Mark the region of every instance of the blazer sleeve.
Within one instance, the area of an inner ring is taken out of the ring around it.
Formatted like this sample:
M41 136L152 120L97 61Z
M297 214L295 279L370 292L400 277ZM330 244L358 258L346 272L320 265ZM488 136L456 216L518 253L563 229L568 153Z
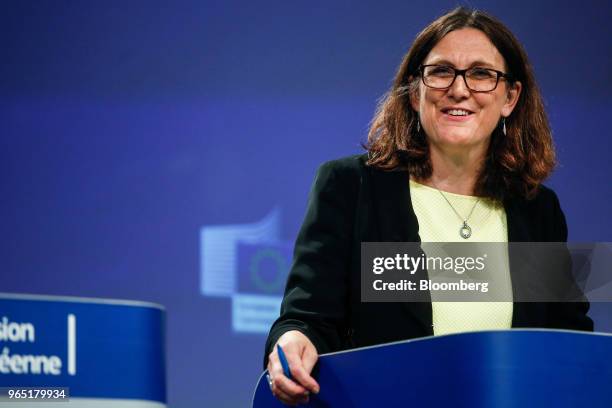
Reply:
M279 337L288 330L298 330L310 339L320 354L340 349L342 345L342 335L345 322L348 285L348 272L350 265L350 250L358 180L351 173L355 171L337 161L323 164L319 169L310 192L306 215L296 240L292 264L288 278L281 307L280 316L271 327L265 346L264 369L267 365L268 356Z
M563 302L549 303L548 312L548 322L547 327L565 329L585 331L593 331L594 327L592 319L586 315L590 306L588 300L573 279L571 268L572 262L570 252L566 251L566 259L562 262L566 265L562 272L568 274L563 279L573 283L573 288L566 288L573 298L581 298L585 301L573 302ZM563 242L567 242L568 234L568 230L565 216L562 210L558 199L554 191L552 194L552 212L555 226L554 231L554 237L549 241Z

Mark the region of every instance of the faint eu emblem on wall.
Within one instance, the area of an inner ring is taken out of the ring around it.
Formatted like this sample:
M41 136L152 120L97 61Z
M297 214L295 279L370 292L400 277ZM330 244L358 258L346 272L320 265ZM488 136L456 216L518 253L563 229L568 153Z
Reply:
M280 211L276 208L258 222L247 224L207 226L200 229L200 278L201 292L204 296L219 297L227 297L231 299L232 329L237 332L262 333L267 334L270 327L279 314L282 296L292 256L292 242L280 240Z

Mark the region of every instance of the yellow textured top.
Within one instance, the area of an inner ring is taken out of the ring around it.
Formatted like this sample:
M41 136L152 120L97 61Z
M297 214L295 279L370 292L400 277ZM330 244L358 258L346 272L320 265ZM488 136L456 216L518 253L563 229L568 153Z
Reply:
M503 206L490 200L481 199L476 205L468 223L472 230L472 235L467 239L460 237L459 232L463 222L446 201L437 189L410 180L411 200L419 225L419 234L422 242L507 242L507 221ZM471 331L498 329L510 329L512 320L513 302L438 302L432 301L433 323L434 335ZM478 198L474 196L469 196L443 192L457 212L464 218L468 216ZM507 250L500 248L498 272L507 286L507 290L511 290L509 267Z

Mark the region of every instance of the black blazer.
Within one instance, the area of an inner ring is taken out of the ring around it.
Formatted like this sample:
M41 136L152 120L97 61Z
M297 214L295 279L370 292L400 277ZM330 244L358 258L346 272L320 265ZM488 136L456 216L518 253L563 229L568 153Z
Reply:
M351 348L433 335L431 303L361 303L360 298L360 242L420 242L418 221L411 204L408 173L404 171L382 171L365 165L367 155L357 155L325 163L319 169L310 193L307 212L295 244L294 259L289 275L279 317L272 326L265 347L264 368L272 347L283 333L290 330L299 330L309 337L319 354ZM557 197L551 189L542 186L537 196L532 200L513 199L504 201L508 228L508 242L567 242L567 225ZM514 302L512 327L564 328L578 330L593 331L593 321L586 315L589 303L522 303Z

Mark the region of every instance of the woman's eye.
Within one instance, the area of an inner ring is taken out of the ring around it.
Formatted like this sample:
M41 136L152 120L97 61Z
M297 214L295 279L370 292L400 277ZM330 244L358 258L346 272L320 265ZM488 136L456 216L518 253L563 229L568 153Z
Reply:
M429 74L431 75L440 76L453 76L455 72L451 69L447 67L434 67L430 70Z
M477 79L487 79L494 78L495 76L493 72L489 70L485 69L474 69L468 73L468 76Z

